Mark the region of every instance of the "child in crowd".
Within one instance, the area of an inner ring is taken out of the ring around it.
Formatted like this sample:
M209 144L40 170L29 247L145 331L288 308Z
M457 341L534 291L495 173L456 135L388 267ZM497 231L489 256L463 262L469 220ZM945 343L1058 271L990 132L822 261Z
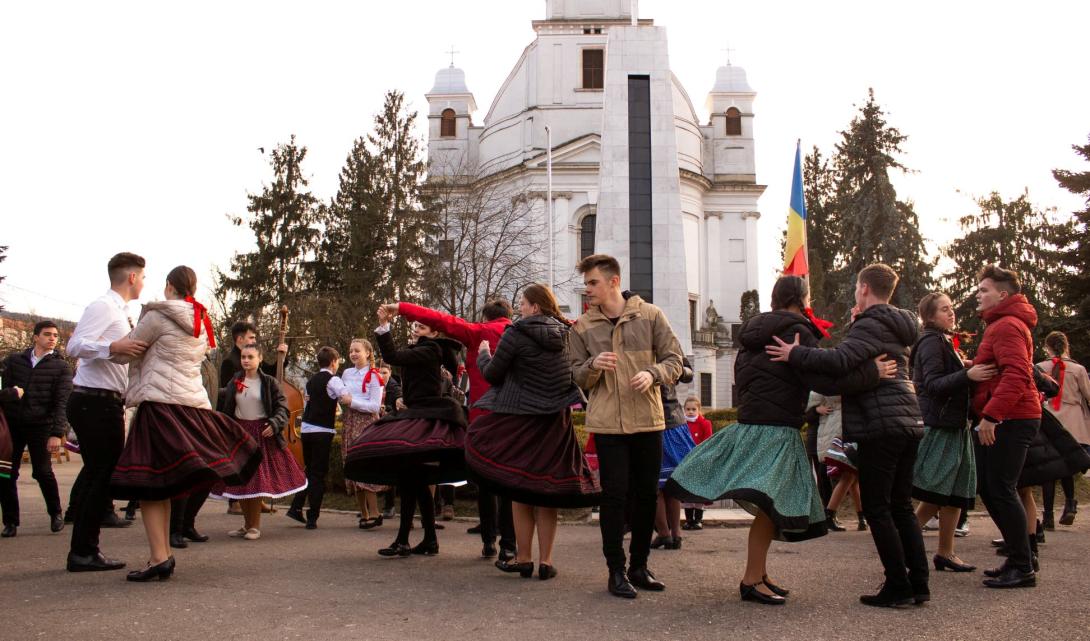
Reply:
M694 444L698 446L704 441L711 437L713 430L713 424L702 415L702 407L700 399L696 396L690 396L685 399L683 409L686 421ZM689 530L701 530L703 526L702 521L705 503L683 503L685 519L682 529Z

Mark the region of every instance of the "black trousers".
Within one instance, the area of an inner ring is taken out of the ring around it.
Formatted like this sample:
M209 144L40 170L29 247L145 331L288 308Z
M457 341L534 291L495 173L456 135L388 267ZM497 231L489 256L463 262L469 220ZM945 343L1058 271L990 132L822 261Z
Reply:
M623 546L627 505L632 505L629 513L631 532L628 563L631 568L646 567L654 526L658 488L658 478L662 460L662 431L656 431L625 435L595 434L595 442L598 452L602 493L599 515L603 554L611 571L624 569L626 562Z
M1007 563L1026 572L1032 571L1032 558L1025 510L1018 493L1018 483L1029 446L1035 437L1040 425L1039 419L1005 421L995 428L996 441L992 446L986 447L980 444L979 435L974 432L974 439L979 494L990 516L1000 531L1010 552Z
M478 487L478 506L482 543L487 544L494 544L499 536L499 546L503 549L514 552L517 548L514 528L512 507L510 499L498 496Z
M309 507L306 517L308 523L316 523L319 515L325 492L331 450L334 434L330 433L304 433L301 437L306 476L308 483L307 489L295 494L291 506L291 510L300 511L309 498Z
M79 555L92 555L99 552L100 525L104 515L110 508L109 481L124 445L124 408L121 400L72 392L67 411L69 421L79 438L84 478L82 497L74 515L71 543L71 553Z
M435 517L429 486L414 479L404 478L398 485L398 492L401 498L401 505L400 524L396 540L397 543L408 544L409 540L409 533L413 526L413 519L416 508L420 508L422 525L424 530L424 541L436 540Z
M827 467L817 451L818 427L815 425L810 425L807 430L806 450L816 477L818 490L823 506L828 506L831 496L833 488L827 473Z
M61 504L57 482L52 469L51 456L47 448L49 435L47 426L12 423L10 429L12 444L11 475L10 479L0 479L0 509L2 509L4 525L20 526L20 513L17 485L24 448L29 450L32 467L32 476L37 482L45 500L48 514L52 517L61 514Z
M911 498L913 471L917 453L918 439L905 436L877 438L859 443L858 473L863 512L870 527L871 534L885 571L886 587L892 590L904 591L911 588L918 592L926 591L928 584L928 564L921 529L914 513Z
M175 535L191 529L195 529L195 518L209 496L209 489L203 489L194 492L185 497L171 499L171 513L170 532Z

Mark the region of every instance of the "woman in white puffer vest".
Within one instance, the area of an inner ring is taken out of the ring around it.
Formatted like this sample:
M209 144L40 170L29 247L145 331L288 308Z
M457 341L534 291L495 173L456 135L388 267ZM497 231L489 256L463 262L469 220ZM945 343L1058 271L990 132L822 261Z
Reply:
M168 274L164 292L165 301L146 304L129 338L147 343L146 353L130 362L126 405L138 408L125 445L110 482L112 498L139 500L150 549L150 558L145 568L128 573L130 581L164 580L173 574L175 563L169 547L170 500L221 481L237 483L250 479L261 459L257 444L231 417L212 411L199 369L207 351L215 345L211 322L204 307L192 298L196 288L196 275L190 267L178 266Z

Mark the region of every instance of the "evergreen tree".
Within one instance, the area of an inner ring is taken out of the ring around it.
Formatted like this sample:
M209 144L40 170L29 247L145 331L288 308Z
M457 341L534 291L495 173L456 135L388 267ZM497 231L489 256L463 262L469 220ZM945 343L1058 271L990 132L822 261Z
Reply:
M743 323L760 313L759 293L758 290L748 290L741 293L740 304L740 322Z
M974 293L978 284L976 278L979 269L988 264L996 264L1019 273L1026 296L1037 309L1040 318L1036 333L1039 340L1053 323L1055 294L1051 292L1054 254L1046 240L1050 222L1046 213L1034 207L1025 192L1013 200L1006 200L997 191L977 200L978 210L961 218L959 223L964 235L945 248L945 255L954 265L942 278L955 306L960 329L978 333L983 323L977 313Z
M1057 327L1069 335L1073 357L1083 363L1090 361L1090 241L1090 170L1078 171L1055 169L1052 174L1062 188L1085 199L1084 209L1074 212L1070 221L1057 225L1051 230L1050 238L1057 246L1056 282L1058 287L1058 297L1068 313L1057 321ZM1073 145L1074 151L1086 161L1090 161L1090 137L1087 145Z
M929 260L918 225L918 218L910 201L899 200L890 179L890 171L909 171L895 156L902 153L901 145L907 137L887 123L885 114L870 89L867 102L861 108L836 146L835 171L835 225L839 256L837 274L840 304L849 308L853 305L852 290L846 284L854 283L855 275L866 265L877 262L887 263L897 271L901 279L891 303L901 308L914 309L921 297L933 287L932 271L935 261Z
M846 285L834 277L837 257L836 249L838 241L837 223L834 199L835 176L828 159L823 157L818 147L814 146L811 152L803 159L803 184L807 215L806 230L812 304L817 315L828 318L839 318L845 316L847 309L837 309L835 304Z

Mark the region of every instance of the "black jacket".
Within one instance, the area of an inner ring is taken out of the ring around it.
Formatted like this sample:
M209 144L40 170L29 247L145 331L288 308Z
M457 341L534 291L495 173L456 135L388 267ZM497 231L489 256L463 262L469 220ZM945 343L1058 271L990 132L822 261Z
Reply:
M24 397L3 402L4 411L11 426L39 430L47 430L50 436L64 437L68 430L66 408L72 389L73 371L57 350L43 357L34 368L31 364L32 349L9 354L0 365L0 376L3 380L3 388L21 387L24 391Z
M1019 488L1036 486L1085 473L1090 467L1090 455L1050 412L1044 410L1039 429L1028 449L1018 483Z
M569 328L566 324L552 317L537 315L522 319L508 326L501 337L493 355L482 353L477 356L477 365L482 375L491 386L473 407L500 413L515 414L544 415L563 411L572 405L581 402L583 398L572 377L572 367L567 351Z
M934 428L953 430L962 430L968 427L971 398L971 384L967 370L954 349L951 341L943 332L933 329L925 329L913 347L911 357L912 380L915 385L919 407L925 425Z
M465 414L461 407L448 393L444 394L444 384L449 384L440 371L446 368L453 378L457 372L457 355L461 349L461 344L446 338L419 338L416 343L401 349L397 349L390 332L374 334L383 362L400 368L402 380L402 399L407 409L385 415L378 422L386 422L405 419L418 419L441 420L465 428Z
M805 421L804 414L810 390L829 395L843 394L872 388L879 383L877 366L865 363L843 377L829 376L821 372L795 368L784 362L773 362L765 351L765 346L774 344L773 337L777 336L790 344L798 334L802 346L816 346L820 337L818 329L804 316L785 310L777 310L756 315L742 325L740 336L741 349L735 363L735 378L739 395L738 419L740 423L763 425L782 425L800 429Z
M391 412L396 411L396 400L402 398L402 390L400 382L392 375L389 380L385 382L385 388L383 404L387 412Z
M261 381L261 399L269 424L273 430L275 439L281 448L287 443L283 433L290 416L286 398L276 378L265 373L259 369L258 374ZM216 410L235 418L237 386L236 381L244 379L245 373L239 370L220 391Z
M667 429L687 424L684 414L682 403L679 402L676 391L676 383L691 383L694 379L694 374L691 363L688 358L683 356L682 372L677 382L660 386L664 415Z
M790 364L800 369L835 376L846 376L883 353L898 364L897 378L881 380L875 388L860 392L843 394L843 439L847 442L857 442L892 436L923 437L923 422L914 386L909 378L908 365L908 348L916 342L918 327L915 315L887 304L878 304L870 307L860 314L849 328L844 340L835 348L825 349L802 346L791 351Z

